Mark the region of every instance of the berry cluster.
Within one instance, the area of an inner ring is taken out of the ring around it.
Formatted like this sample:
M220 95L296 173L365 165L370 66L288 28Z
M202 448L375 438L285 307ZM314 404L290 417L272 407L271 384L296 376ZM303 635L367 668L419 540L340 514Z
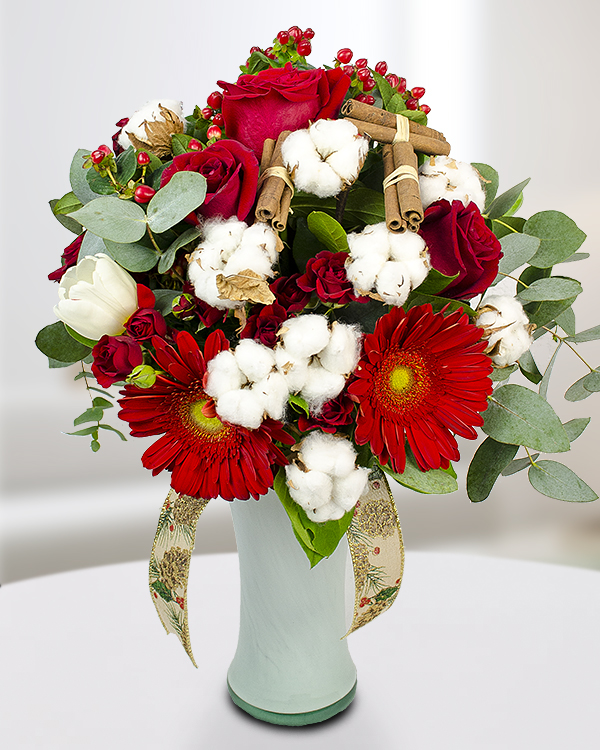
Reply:
M201 110L202 117L212 122L207 131L207 138L217 140L222 137L222 129L224 125L224 120L221 111L223 96L221 92L217 91L213 91L207 98L207 106ZM201 146L197 148L192 147L190 141L190 147L193 150L200 150Z
M145 151L139 151L136 156L137 164L142 170L138 180L131 180L125 185L117 181L118 171L114 153L108 146L103 144L91 153L85 160L83 165L84 169L92 167L102 177L108 177L116 192L128 199L132 197L138 203L144 204L149 202L157 191L150 186L143 183L147 167L151 160L149 154Z
M376 85L373 76L373 70L368 67L368 62L366 58L359 58L352 65L353 51L347 47L338 51L335 61L335 67L342 67L343 71L351 77L351 85L360 92L354 97L358 100L371 105L375 103L375 97L369 93ZM388 64L384 61L380 61L375 66L374 71L385 78L385 79L402 97L408 110L422 110L427 116L431 110L427 104L420 104L420 99L425 95L425 89L421 87L415 87L407 90L406 78L399 78L396 74L388 73Z
M272 60L288 61L294 61L301 57L306 57L311 53L312 49L311 40L316 33L310 28L303 31L297 26L292 26L287 31L283 30L278 33L274 41L273 46L264 50L264 54ZM252 47L251 52L258 50L258 48Z

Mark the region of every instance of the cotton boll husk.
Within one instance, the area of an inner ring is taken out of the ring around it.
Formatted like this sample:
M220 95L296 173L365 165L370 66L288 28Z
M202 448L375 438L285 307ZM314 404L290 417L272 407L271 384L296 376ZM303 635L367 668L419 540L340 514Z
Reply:
M358 500L364 493L367 488L369 469L362 467L358 467L344 478L334 478L332 500L346 512L352 509L356 504Z
M207 370L208 374L204 389L207 394L214 398L218 398L228 391L237 390L246 382L246 378L239 368L235 356L231 350L226 350L219 353L207 363Z
M412 289L417 288L425 279L429 273L430 269L430 265L428 255L427 257L403 262L405 273L409 278Z
M248 228L246 223L240 221L234 217L225 221L219 219L207 221L203 226L203 231L205 239L209 242L219 247L221 251L223 262L225 263L240 244L245 230Z
M293 463L285 467L287 483L290 494L295 501L308 512L313 511L324 505L330 504L333 485L332 478L326 474L316 471L303 472Z
M231 256L225 265L223 272L224 276L237 274L244 270L251 270L265 278L272 275L272 268L270 260L260 247L256 246L247 246L245 247L239 247Z
M357 260L365 257L371 259L380 258L382 263L388 259L390 254L390 234L386 226L385 222L367 226L361 233L352 233L348 235L349 252L352 259Z
M264 378L251 387L252 392L259 398L267 415L273 419L282 420L283 418L289 395L289 388L285 376L279 372L271 372Z
M337 120L333 120L319 119L309 127L309 131L310 137L315 147L323 159L327 159L334 152L353 144L358 135L358 130L355 125L348 120L341 119Z
M327 320L324 316L313 314L307 314L284 321L281 327L281 340L287 352L294 357L300 359L310 357L325 348L330 338L330 333Z
M415 232L408 231L403 233L389 233L390 259L396 261L408 261L420 259L426 250L426 244L423 238Z
M220 298L216 282L216 278L220 271L204 271L196 264L188 267L188 276L194 287L195 295L210 305L219 309L233 309L241 307L245 304L243 301L236 301Z
M315 430L309 433L303 440L300 447L300 456L308 469L324 472L334 477L345 477L354 471L356 454L352 445L347 439L337 438L329 434Z
M147 134L143 123L146 121L151 124L154 121L164 122L165 120L160 110L159 105L175 114L179 119L183 121L183 105L181 101L166 99L156 99L148 102L131 116L128 122L122 129L118 137L118 143L125 150L132 145L127 133L131 133L140 140L147 142Z
M334 322L329 343L318 355L319 361L324 368L335 374L348 375L354 370L360 358L362 334L359 327L340 323Z
M491 356L492 362L499 367L503 367L515 363L530 347L533 342L533 337L524 327L518 326L514 330L510 329L501 338L497 354Z
M399 306L403 305L407 298L411 290L410 278L406 271L404 263L388 261L383 266L377 277L376 286L376 291L384 300L388 304Z
M269 227L265 224L256 223L244 231L240 245L241 248L253 246L260 248L263 253L267 256L271 264L275 262L278 256L277 245L277 234Z
M308 357L297 358L292 356L285 348L278 346L275 350L275 357L277 366L279 370L285 377L288 388L291 393L297 393L302 389L308 376L308 365L309 361Z
M326 401L336 397L343 390L345 383L345 379L343 375L335 374L324 368L315 361L308 366L306 381L301 391L301 396L308 401L312 412L317 413Z
M264 412L264 408L261 398L250 389L244 389L227 391L216 400L216 410L220 418L225 421L243 426L251 430L257 429L262 423Z
M242 372L250 382L257 382L266 377L275 366L275 355L272 349L253 339L242 339L236 347L234 351L236 362Z
M344 514L343 509L333 502L331 502L323 506L312 512L307 514L310 519L311 520L317 523L323 523L332 520L339 520Z

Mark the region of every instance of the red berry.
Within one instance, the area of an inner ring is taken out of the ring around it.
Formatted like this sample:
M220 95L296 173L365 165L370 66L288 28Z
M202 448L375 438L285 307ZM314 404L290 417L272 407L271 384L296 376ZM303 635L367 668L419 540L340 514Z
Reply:
M367 103L367 101L369 97L369 95L363 94L361 93L356 95L355 99L360 102Z
M385 61L381 61L377 63L375 67L375 71L379 74L383 76L387 73L388 67L387 63Z
M169 528L172 533L174 529L174 525L172 523Z
M255 52L261 52L261 48L257 46L254 46L250 48L250 54L254 53Z
M106 155L104 152L98 149L98 150L93 151L90 156L90 158L93 164L99 164L105 159Z
M110 148L106 145L102 145L98 147L98 150L103 152L107 156L112 154L112 152Z
M152 187L145 185L138 185L134 193L134 200L138 203L148 203L153 196L156 192Z
M296 44L302 39L302 30L297 26L293 26L288 29L289 36L293 39Z
M137 157L137 161L138 165L143 166L147 166L150 162L150 158L147 152L143 151L142 151L138 153Z
M400 81L399 77L395 74L388 74L385 78L392 88L396 88L398 85Z
M290 34L286 31L280 31L277 35L277 39L279 43L283 46L287 45L290 39Z
M364 103L371 105L374 105L375 103L375 97L371 95L365 95L364 99Z
M399 83L397 87L398 92L402 94L406 91L406 79L404 78L399 78Z
M423 114L429 115L430 111L431 113L431 108L427 105L426 104L422 104L421 106L420 104L420 110L425 113Z
M357 70L357 76L358 80L363 81L363 82L370 79L371 78L371 74L368 68L361 68Z
M220 109L222 104L223 97L222 93L218 91L213 91L207 98L207 102L208 106L216 110Z
M407 98L406 105L407 109L412 110L417 110L418 108L418 102L417 100L413 98L409 98L408 100Z
M418 100L419 99L423 97L425 93L425 88L421 87L414 87L411 91L412 97Z
M366 58L359 58L355 63L357 68L366 68L368 63Z
M375 81L371 78L367 79L369 80L363 81L363 91L367 92L372 90L375 86Z
M342 71L351 78L354 75L355 69L353 65L346 65L342 66Z
M312 28L308 28L304 31L303 36L304 38L309 40L313 38L314 38L315 34L314 30Z
M340 63L345 64L349 63L353 57L353 53L351 49L347 48L342 48L344 49L339 50L336 58Z
M201 110L202 117L207 120L211 119L214 111L211 107L206 107Z
M264 54L268 56L269 55L273 53L273 46L269 47L264 50Z
M222 114L217 112L214 116L212 121L214 125L221 127L225 126L224 125L224 119Z
M301 56L305 57L310 54L312 50L312 46L310 40L304 39L298 43L297 47L297 51Z
M207 132L207 136L210 140L214 138L218 139L221 137L222 133L220 128L216 125L212 125L208 128Z
M277 56L272 52L268 52L270 53L265 53L266 57L267 57L272 60L277 60Z
M188 149L195 151L199 151L202 149L202 145L199 141L195 139L191 139L188 144Z

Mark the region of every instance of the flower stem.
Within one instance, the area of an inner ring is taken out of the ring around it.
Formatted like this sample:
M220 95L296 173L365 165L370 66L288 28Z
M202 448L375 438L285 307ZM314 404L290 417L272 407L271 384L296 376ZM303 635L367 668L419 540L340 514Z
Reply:
M154 236L150 228L147 224L147 228L148 234L153 245L156 250L159 254L160 255L162 255L162 251L156 242L154 238Z
M545 330L551 333L553 337L557 339L568 346L579 359L593 372L596 368L592 367L577 351L566 338L559 335L554 331L545 326L540 326Z
M498 271L498 274L507 278L509 278L522 285L526 288L531 288L526 284L519 279L509 274L508 274Z
M531 455L527 447L525 446L523 446L526 452L532 466L537 466L536 462L533 460Z
M335 220L341 223L345 209L349 193L349 190L343 190L336 198L336 203Z
M506 228L515 233L520 233L515 229L509 225L499 219L494 219L491 221L495 221Z

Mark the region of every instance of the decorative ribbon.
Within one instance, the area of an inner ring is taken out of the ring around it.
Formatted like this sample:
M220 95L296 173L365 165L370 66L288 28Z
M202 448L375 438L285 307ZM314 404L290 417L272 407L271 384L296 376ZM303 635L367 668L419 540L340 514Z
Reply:
M400 114L396 114L396 129L397 131L393 139L393 143L404 142L409 142L410 132L410 123L409 119L404 116Z
M411 179L419 182L419 178L417 170L413 167L409 165L401 165L393 171L388 177L384 179L382 187L384 191L389 187L399 182L404 179Z
M404 550L401 531L393 498L385 475L378 467L370 472L368 493L357 503L353 519L347 533L355 579L355 597L353 619L346 637L388 609L394 602L400 587L404 565ZM191 555L195 542L196 525L201 514L209 501L179 494L171 489L162 508L151 554L149 570L150 592L159 617L167 633L174 633L179 639L192 662L196 666L191 647L188 621L187 588Z
M279 166L273 166L266 169L259 178L258 185L259 189L262 183L270 177L280 177L290 189L293 197L295 191L294 184L292 181L288 171L285 167Z

